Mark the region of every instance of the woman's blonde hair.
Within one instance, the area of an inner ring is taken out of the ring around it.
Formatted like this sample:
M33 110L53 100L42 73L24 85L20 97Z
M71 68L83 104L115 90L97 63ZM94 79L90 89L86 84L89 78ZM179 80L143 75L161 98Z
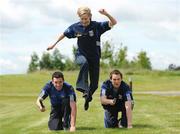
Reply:
M92 16L91 11L88 7L79 7L77 11L78 16L80 17L84 14L87 14L91 17Z

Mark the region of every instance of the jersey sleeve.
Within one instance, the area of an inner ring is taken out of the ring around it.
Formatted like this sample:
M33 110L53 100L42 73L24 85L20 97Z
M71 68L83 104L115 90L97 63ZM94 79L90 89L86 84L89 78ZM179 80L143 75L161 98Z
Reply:
M43 88L40 93L39 96L40 98L44 100L45 99L47 98L49 94L48 93L48 92L50 88L50 83L47 83Z
M107 21L103 22L97 22L98 26L98 31L100 35L107 31L111 29L111 27L109 27L109 22Z
M76 37L75 34L74 29L74 25L69 26L64 32L64 35L68 38L75 38Z
M106 93L107 87L105 83L103 83L101 87L100 97L101 96L106 96Z
M73 87L71 86L70 85L69 93L70 101L75 101L76 103L76 95Z
M124 93L124 97L123 95L125 101L133 101L133 99L132 92L130 90L126 90L125 95Z
M126 97L125 101L132 101L133 100L132 97L132 92L131 91L127 91L125 95Z

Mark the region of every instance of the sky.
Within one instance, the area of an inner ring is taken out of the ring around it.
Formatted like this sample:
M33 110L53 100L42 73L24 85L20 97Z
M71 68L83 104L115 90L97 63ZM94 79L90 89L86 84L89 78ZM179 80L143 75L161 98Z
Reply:
M79 21L77 14L77 8L81 6L88 6L92 12L92 20L99 21L106 21L109 19L98 12L99 9L103 8L116 19L118 23L113 28L102 35L101 42L104 42L108 40L112 42L116 49L120 48L121 44L128 47L128 51L127 56L129 60L133 59L141 51L145 51L150 59L153 69L163 70L168 68L169 64L174 64L180 67L180 0L1 0L0 3L0 75L5 74L19 74L26 73L30 62L31 53L36 52L41 57L42 53L46 52L46 48L57 40L59 35L62 33L72 24ZM71 58L72 56L72 49L73 45L76 45L76 39L71 39L65 38L56 46L62 54Z

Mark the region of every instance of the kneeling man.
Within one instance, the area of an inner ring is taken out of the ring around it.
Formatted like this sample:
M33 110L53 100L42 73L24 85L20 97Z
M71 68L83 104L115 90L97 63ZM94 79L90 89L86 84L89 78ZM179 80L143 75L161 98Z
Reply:
M122 73L118 70L113 70L110 74L110 79L103 82L101 89L101 92L100 97L101 103L104 109L104 122L105 128L114 128L118 127L121 128L123 127L132 128L132 113L133 101L132 92L128 84L125 83L122 79ZM122 118L118 119L118 113L121 112L121 117Z

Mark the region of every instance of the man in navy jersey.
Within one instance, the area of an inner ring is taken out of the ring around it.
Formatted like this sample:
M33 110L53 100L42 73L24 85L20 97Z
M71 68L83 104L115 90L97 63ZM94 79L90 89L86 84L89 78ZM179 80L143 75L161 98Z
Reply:
M61 41L64 37L71 38L77 38L77 43L78 47L75 58L75 62L79 65L80 65L80 71L77 80L76 85L76 89L81 92L83 93L83 97L85 98L84 109L88 110L89 106L89 102L92 100L92 96L95 91L98 87L99 73L100 59L101 55L100 44L100 38L102 34L108 30L109 30L117 23L115 19L104 9L98 10L101 14L106 16L109 20L110 21L100 22L93 21L91 20L92 16L91 11L88 7L79 7L77 13L80 18L80 21L76 23L73 24L67 28L63 34L61 34L57 41L52 45L51 45L46 49L48 50L53 49L59 41ZM89 74L89 78L90 82L88 82L88 76Z
M48 97L49 95L51 105L51 109L50 116L48 124L50 130L61 130L66 129L64 130L70 129L70 131L75 131L76 115L76 96L73 87L64 81L64 77L62 73L60 72L54 72L52 76L52 81L48 82L44 87L41 92L38 98L36 103L42 113L43 112L46 110L44 105L42 101Z
M100 95L101 103L104 109L104 124L105 128L113 128L117 127L121 128L123 127L132 128L132 108L133 98L132 93L130 88L122 79L122 73L118 70L113 70L110 74L110 79L103 82ZM121 117L122 118L118 119L118 113L121 112Z

